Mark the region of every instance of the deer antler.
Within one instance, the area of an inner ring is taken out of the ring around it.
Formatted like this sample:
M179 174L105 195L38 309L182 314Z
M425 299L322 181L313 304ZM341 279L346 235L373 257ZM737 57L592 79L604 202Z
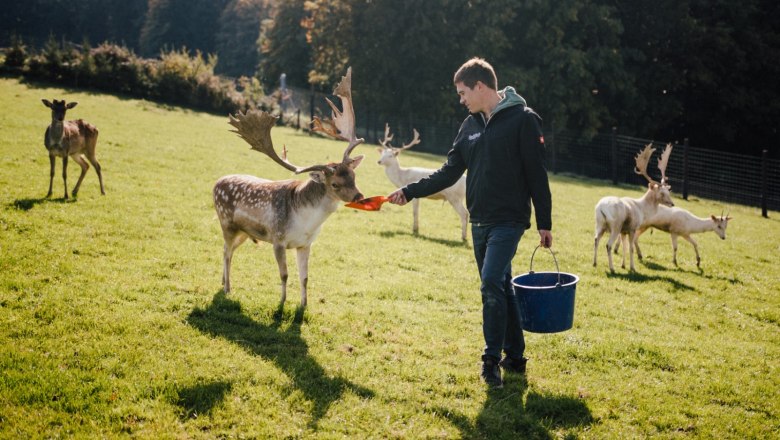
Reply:
M397 152L408 149L415 145L420 143L419 134L417 130L413 129L414 136L412 141L406 144L401 147L393 147L387 144L393 139L393 134L390 134L389 124L387 122L385 125L385 134L384 139L380 141L381 145L387 148L391 148Z
M385 125L385 132L384 137L381 141L380 139L380 144L384 147L388 148L392 148L392 146L387 144L393 139L393 135L391 134L390 133L389 125L387 122Z
M351 90L351 67L347 69L347 73L336 87L333 93L341 99L343 111L339 111L337 107L327 97L326 99L332 110L332 115L331 119L322 120L315 116L312 122L314 131L320 131L332 137L350 142L342 157L345 163L349 158L350 154L355 147L364 141L364 138L356 138L355 121L355 116L352 103Z
M415 129L413 129L413 133L414 135L413 139L410 143L406 144L399 148L399 150L405 150L410 148L415 145L420 143L419 134L419 132Z
M672 144L668 143L664 151L658 161L658 169L660 170L662 179L661 180L661 184L668 184L668 179L665 174L666 166L667 168L669 158L672 151Z
M298 174L309 171L318 170L329 170L330 168L324 165L316 165L304 168L296 166L287 161L287 152L286 147L283 147L282 157L278 156L274 149L272 140L270 134L271 128L275 125L277 118L263 111L250 110L245 113L239 112L234 116L229 114L229 124L235 127L237 130L230 130L246 141L251 147L251 149L258 151L268 156L277 163L285 168Z
M655 150L656 149L652 147L652 143L645 146L645 147L641 152L636 155L635 160L636 165L634 171L637 175L638 173L647 179L649 183L657 183L647 173L647 166L652 155Z

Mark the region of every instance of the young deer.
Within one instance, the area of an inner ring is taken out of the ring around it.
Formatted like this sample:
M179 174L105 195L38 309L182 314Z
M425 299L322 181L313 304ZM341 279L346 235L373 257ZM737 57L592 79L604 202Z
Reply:
M684 209L676 207L670 208L659 206L656 214L647 221L638 229L634 239L634 243L639 259L643 258L639 243L639 236L650 228L658 229L670 233L673 250L673 263L677 267L677 238L681 236L693 246L696 256L697 267L700 267L701 260L697 243L691 236L692 234L713 231L723 240L725 240L728 223L732 218L727 215L718 217L712 215L708 218L701 218ZM619 249L619 241L615 248L615 253Z
M406 186L432 174L436 170L417 167L405 168L401 167L398 158L401 152L421 142L416 128L413 132L414 136L412 141L399 148L390 146L393 136L390 132L389 126L386 122L384 139L379 142L383 146L377 149L381 154L378 164L384 166L386 174L390 181L398 188ZM466 190L466 176L464 175L451 187L427 197L434 200L447 200L461 218L461 238L464 242L467 238L468 212L464 205ZM412 202L413 208L413 233L419 233L419 199L415 198Z
M46 130L44 144L49 153L50 165L50 182L47 197L52 196L52 188L55 171L55 157L61 157L63 164L62 174L64 186L64 198L68 200L67 179L67 168L69 156L81 166L81 174L72 192L72 196L76 197L82 182L89 167L83 156L94 166L100 182L101 195L105 195L101 167L95 155L98 130L95 126L80 119L71 121L65 121L66 111L76 106L77 102L68 103L64 100L52 100L42 99L43 104L50 108L52 120Z
M229 123L236 128L235 132L255 150L261 152L286 169L298 174L309 172L310 179L305 181L293 180L273 181L246 175L228 175L219 179L213 189L214 203L224 237L223 284L225 294L231 292L230 269L233 251L249 237L255 242L264 241L272 244L281 279L281 302L285 303L288 273L286 258L286 249L296 249L301 291L301 306L305 306L307 301L308 263L311 247L327 217L336 210L340 201L349 202L360 200L364 197L356 186L354 169L361 163L363 156L349 157L350 153L364 140L356 137L354 109L351 104L351 67L333 92L341 99L343 112L339 111L331 101L327 100L333 111L332 119L323 121L315 117L313 129L348 142L341 162L303 167L296 166L287 161L285 147L280 158L275 151L269 132L278 119L265 112L251 110L244 114L240 112L234 117L230 116Z
M672 148L669 144L658 161L658 166L662 177L661 182L654 181L647 173L646 169L651 156L655 150L649 143L635 158L635 173L642 175L648 182L648 190L641 198L637 199L626 197L619 198L614 196L608 196L601 199L595 207L595 232L593 266L595 267L597 263L598 244L602 235L609 229L610 235L606 247L610 271L614 271L612 256L612 249L615 242L623 234L627 234L629 239L630 270L635 272L634 259L633 255L636 231L649 219L655 214L660 204L673 206L670 193L670 187L667 183L665 171ZM625 269L625 245L621 267Z

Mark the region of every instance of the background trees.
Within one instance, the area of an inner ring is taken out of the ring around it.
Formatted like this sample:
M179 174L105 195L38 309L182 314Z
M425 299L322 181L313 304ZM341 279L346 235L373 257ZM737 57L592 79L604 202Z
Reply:
M255 76L270 89L278 87L279 75L286 72L288 85L327 92L350 64L360 79L355 88L355 97L378 114L404 115L411 119L445 120L464 116L450 85L452 73L465 60L476 55L490 60L497 68L500 86L513 85L547 121L587 137L614 126L626 134L673 141L688 137L692 145L757 154L764 148L778 154L780 42L780 7L771 0L747 0L737 3L725 0L471 0L467 2L451 0L86 0L74 3L63 0L31 0L9 4L0 11L0 45L8 46L18 36L30 45L40 47L51 39L97 44L108 40L150 57L160 56L162 50L185 50L217 55L215 72L231 76Z

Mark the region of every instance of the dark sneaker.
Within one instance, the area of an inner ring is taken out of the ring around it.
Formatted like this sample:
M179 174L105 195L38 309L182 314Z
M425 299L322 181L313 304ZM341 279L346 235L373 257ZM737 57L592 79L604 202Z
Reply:
M494 359L490 358L485 358L483 361L482 368L480 376L490 388L503 388L503 383L500 370L498 364Z
M505 357L497 364L506 371L509 372L523 374L526 372L526 368L527 358L521 358L517 359Z

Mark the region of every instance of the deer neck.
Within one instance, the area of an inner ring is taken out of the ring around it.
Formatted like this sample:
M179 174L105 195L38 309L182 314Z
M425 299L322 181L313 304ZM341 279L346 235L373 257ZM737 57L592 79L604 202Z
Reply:
M404 182L403 176L403 172L405 169L401 167L397 157L391 157L385 164L385 172L391 182L398 187L404 186L408 182Z
M319 206L329 213L334 212L338 206L338 198L328 192L325 184L319 183L310 179L297 187L293 195L293 206L298 207L315 206Z
M60 121L56 119L52 119L52 121L49 127L48 137L48 141L50 146L60 146L62 142L64 131L64 121Z
M699 233L709 231L714 231L717 226L715 222L708 218L701 218L694 216L689 223L689 228L692 233Z

